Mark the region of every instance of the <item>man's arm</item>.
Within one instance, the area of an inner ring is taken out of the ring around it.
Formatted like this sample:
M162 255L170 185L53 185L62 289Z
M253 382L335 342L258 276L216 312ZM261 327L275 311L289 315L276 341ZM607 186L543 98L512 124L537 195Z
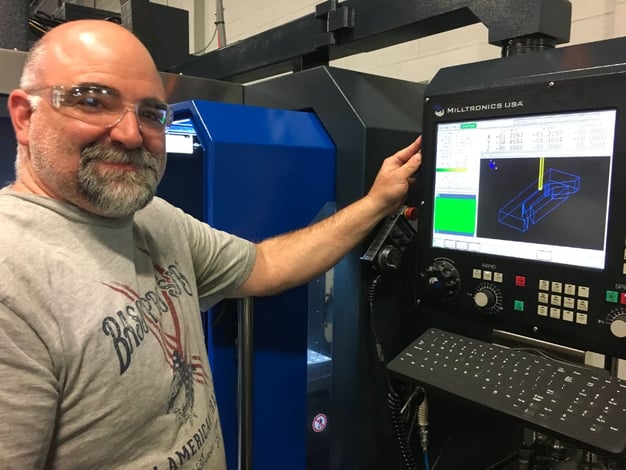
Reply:
M368 194L335 214L317 223L299 230L265 240L257 245L256 261L251 274L244 284L235 292L233 296L252 296L269 295L307 282L332 267L364 238L382 219L400 208L414 179L414 174L421 164L421 135L411 144L385 159Z
M0 302L0 423L0 469L26 468L35 470L44 468L55 429L55 418L58 406L58 395L60 387L52 371L53 367L49 350L35 330L25 321L24 317L15 313Z

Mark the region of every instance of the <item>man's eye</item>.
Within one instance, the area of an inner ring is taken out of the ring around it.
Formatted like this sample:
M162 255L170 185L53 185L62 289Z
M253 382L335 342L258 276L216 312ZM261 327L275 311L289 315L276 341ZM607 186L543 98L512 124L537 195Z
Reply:
M77 93L69 93L64 97L63 104L66 106L70 106L78 109L84 112L104 112L111 111L113 104L111 98L99 96L93 94L81 93L75 92Z
M139 110L139 116L141 120L145 120L147 122L157 123L160 124L164 124L165 120L165 111L159 108L141 107Z
M89 110L98 111L106 108L104 101L97 98L87 96L89 97L83 97L76 102L75 106L79 106L79 107L88 109Z

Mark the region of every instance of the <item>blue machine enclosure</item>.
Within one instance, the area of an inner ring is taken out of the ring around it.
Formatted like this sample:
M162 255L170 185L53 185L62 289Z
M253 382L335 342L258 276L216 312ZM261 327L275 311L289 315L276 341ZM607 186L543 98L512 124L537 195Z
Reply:
M289 111L205 101L187 101L174 105L175 121L189 119L195 132L196 150L191 154L168 153L168 166L158 194L217 228L256 241L310 224L328 203L335 201L335 146L315 115L309 112ZM256 469L305 469L307 421L307 323L308 289L303 286L275 296L254 300L253 464ZM227 301L215 307L208 315L207 341L224 435L228 468L237 468L236 349L237 316L235 306Z

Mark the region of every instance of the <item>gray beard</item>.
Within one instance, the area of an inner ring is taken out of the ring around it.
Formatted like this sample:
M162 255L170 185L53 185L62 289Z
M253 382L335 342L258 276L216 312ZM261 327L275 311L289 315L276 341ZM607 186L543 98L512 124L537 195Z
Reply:
M159 158L144 148L128 150L98 143L93 143L82 149L80 166L78 174L78 186L87 199L97 208L102 215L109 217L124 217L132 214L146 206L155 195L160 173L158 166ZM129 164L136 165L136 171L126 171L113 168L109 169L95 168L98 162Z

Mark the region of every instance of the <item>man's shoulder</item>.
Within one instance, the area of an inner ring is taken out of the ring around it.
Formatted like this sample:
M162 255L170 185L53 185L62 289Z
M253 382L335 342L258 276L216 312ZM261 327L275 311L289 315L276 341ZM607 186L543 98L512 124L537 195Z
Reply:
M157 196L156 195L147 206L135 213L134 218L136 223L143 224L141 225L147 224L151 225L155 223L160 224L165 224L169 221L174 221L185 217L185 213L180 209L167 201Z

